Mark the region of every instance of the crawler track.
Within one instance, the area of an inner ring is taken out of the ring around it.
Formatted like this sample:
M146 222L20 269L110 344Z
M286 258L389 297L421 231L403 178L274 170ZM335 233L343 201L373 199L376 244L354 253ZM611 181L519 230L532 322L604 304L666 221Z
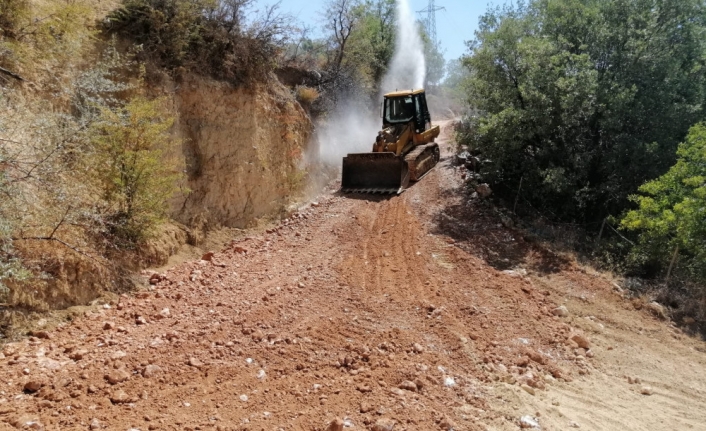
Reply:
M405 161L408 167L411 181L417 181L421 178L437 164L440 158L440 153L438 144L434 143L422 145L417 147L405 156Z

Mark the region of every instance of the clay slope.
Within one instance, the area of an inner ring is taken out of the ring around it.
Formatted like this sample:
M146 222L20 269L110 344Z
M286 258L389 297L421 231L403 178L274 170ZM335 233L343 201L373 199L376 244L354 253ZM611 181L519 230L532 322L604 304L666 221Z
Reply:
M184 137L183 157L187 168L189 192L183 202L179 202L174 212L175 218L191 227L222 226L242 228L253 225L258 218L280 215L291 202L292 197L300 193L305 175L303 157L313 127L307 115L288 90L273 76L269 76L264 84L235 88L229 84L195 76L187 76L174 92L175 110L178 114L179 129Z
M504 227L483 203L462 200L460 173L451 165L448 144L441 165L401 196L389 198L345 197L331 192L270 230L234 240L221 251L152 276L152 288L91 311L55 329L4 347L0 369L0 427L48 429L295 430L348 429L447 430L519 429L523 416L528 427L535 420L542 429L686 429L704 424L704 355L692 348L700 345L632 306L613 291L610 280L523 240L520 233ZM624 376L640 376L641 383L629 384ZM651 395L642 395L643 386L650 386ZM568 313L555 310L562 304Z

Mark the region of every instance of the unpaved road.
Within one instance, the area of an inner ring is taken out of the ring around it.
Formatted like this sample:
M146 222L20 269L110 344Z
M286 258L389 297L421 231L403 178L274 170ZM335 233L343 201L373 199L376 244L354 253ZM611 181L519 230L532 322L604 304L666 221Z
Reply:
M364 430L395 422L394 430L517 430L522 416L533 416L544 430L659 430L706 429L706 356L703 344L634 306L613 290L612 279L523 239L522 233L506 228L488 203L463 199L461 174L450 164L449 147L440 166L398 198L343 197L330 193L270 231L235 240L208 261L185 262L165 272L163 279L149 290L122 298L27 340L5 345L0 360L0 429L221 430L323 430L336 418L344 419L345 429ZM558 318L551 313L559 305L566 305L570 315ZM570 338L578 334L591 345L583 350Z

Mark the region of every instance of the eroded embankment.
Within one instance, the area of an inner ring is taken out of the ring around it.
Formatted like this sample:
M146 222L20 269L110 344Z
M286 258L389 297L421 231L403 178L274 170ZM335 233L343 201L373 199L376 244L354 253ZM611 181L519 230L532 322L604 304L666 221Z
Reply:
M202 224L242 228L251 226L256 219L283 212L304 185L303 158L312 130L311 121L290 92L272 75L264 84L235 88L225 83L192 76L180 84L174 95L175 106L178 116L179 129L185 138L183 153L187 168L190 192L175 211L176 218L187 224Z

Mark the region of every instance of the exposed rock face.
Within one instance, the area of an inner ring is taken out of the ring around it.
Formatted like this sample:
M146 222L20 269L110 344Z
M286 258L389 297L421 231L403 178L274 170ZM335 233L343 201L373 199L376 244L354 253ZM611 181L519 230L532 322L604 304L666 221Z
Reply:
M313 127L307 115L288 90L272 75L267 83L234 89L229 84L192 76L180 84L175 94L180 129L185 140L183 148L191 192L177 211L176 218L190 226L197 222L208 226L217 225L240 228L250 226L256 218L274 214L285 209L292 194L296 194L302 184L302 157Z

